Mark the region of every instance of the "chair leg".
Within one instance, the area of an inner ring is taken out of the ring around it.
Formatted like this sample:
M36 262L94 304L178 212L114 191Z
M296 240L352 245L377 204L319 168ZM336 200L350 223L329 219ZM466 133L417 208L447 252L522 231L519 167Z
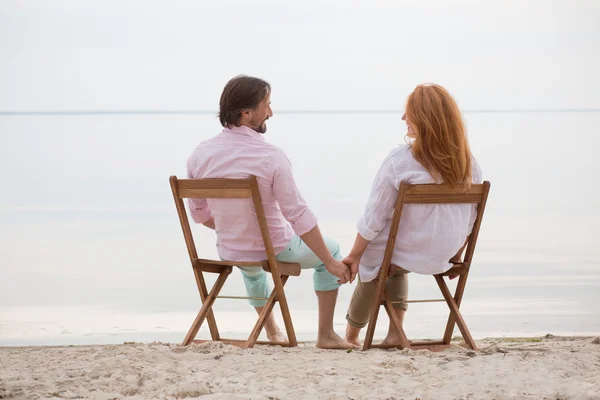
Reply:
M401 322L399 319L391 302L391 299L384 289L385 302L384 300L384 306L389 316L391 325L392 323L400 337L400 344L402 349L406 348L410 348L410 343L405 333Z
M280 276L281 282L280 286L277 282L279 280L275 278L274 282L275 289L276 293L279 285L279 291L277 297L277 301L279 302L280 308L284 322L289 343L293 347L297 346L297 340L293 326L291 316L287 302L287 298L283 289L287 280L290 276L284 275Z
M372 345L373 338L377 321L378 316L386 281L386 275L380 272L380 276L377 283L377 287L375 295L372 304L365 340L363 344L363 350L369 349Z
M266 322L267 317L270 315L277 300L277 291L273 290L262 311L248 339L245 343L243 347L244 349L251 348L254 346ZM293 343L289 335L288 339L291 346L297 346L296 338L294 333L293 326L290 326L294 343ZM282 287L287 282L288 276L281 276ZM290 330L286 323L286 330L289 334Z
M461 333L467 344L472 350L476 350L477 348L473 339L461 314L458 306L455 300L452 296L449 289L444 281L443 277L435 275L436 282L437 282L451 312L451 316L456 322L459 327Z
M228 277L229 273L228 271L222 271L219 275L210 293L204 299L202 307L193 323L188 332L182 344L183 346L187 346L193 341L197 334L204 320L207 316L212 311L212 307L216 298L223 286L225 282Z
M194 268L194 274L201 300L203 304L208 294L207 287L201 272L200 272ZM220 335L217 326L213 311L211 309L208 314L207 319L212 340L220 340Z
M465 290L468 273L468 270L466 273L460 276L456 287L454 299L458 307L460 307L464 291ZM450 312L447 323L445 332L443 338L444 344L450 344L452 337L456 320L453 314Z

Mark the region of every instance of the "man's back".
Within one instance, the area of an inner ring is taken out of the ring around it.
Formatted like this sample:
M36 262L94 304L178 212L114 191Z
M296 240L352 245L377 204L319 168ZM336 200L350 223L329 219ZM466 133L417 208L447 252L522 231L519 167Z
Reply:
M291 174L291 167L289 161L281 149L266 142L262 135L246 126L234 127L226 128L217 136L201 143L193 152L188 160L188 179L219 178L242 179L253 175L257 177L268 226L276 253L283 251L294 235L294 231L301 234L311 229L316 223L316 219L298 192ZM251 199L190 199L190 211L195 222L202 223L213 217L215 223L217 238L217 248L220 256L224 259L246 261L259 261L266 258L263 241L253 205Z

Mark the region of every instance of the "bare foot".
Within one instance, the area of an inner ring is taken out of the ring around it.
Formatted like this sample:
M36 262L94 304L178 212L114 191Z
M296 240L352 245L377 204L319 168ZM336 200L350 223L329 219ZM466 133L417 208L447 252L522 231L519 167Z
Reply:
M391 335L387 334L389 335L381 342L381 345L398 346L400 345L400 338L396 335Z
M361 328L358 328L353 326L349 324L347 324L345 338L346 342L358 348L361 344L359 338L358 338Z
M267 337L270 342L275 343L288 343L288 338L282 332L278 330L276 333L271 334L267 333Z
M350 349L358 347L347 342L333 331L327 334L320 334L317 339L316 347L322 349Z
M346 335L345 340L346 342L357 348L360 347L361 343L358 337L355 337L351 338L347 336Z

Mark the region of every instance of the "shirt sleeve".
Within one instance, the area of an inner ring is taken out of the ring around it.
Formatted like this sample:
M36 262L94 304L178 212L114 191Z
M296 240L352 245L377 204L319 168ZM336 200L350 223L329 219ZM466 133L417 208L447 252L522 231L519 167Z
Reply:
M475 159L473 157L472 162L472 184L481 184L483 181L481 168ZM477 216L477 205L474 204L472 207L471 216L469 223L468 232L470 236Z
M395 184L396 180L396 174L391 160L389 156L384 161L377 174L374 180L367 204L363 214L359 219L357 223L357 230L363 238L370 241L374 239L385 226L387 222L392 216L394 207L398 194L398 189Z
M282 151L275 155L274 162L273 188L274 198L278 201L280 209L284 217L291 225L295 233L300 236L314 228L317 224L317 218L309 208L307 204L300 194L293 177L291 163L287 157Z
M188 206L192 219L197 223L203 223L209 220L212 216L206 199L198 198L188 198ZM187 179L195 179L194 170L194 160L190 158L187 164Z

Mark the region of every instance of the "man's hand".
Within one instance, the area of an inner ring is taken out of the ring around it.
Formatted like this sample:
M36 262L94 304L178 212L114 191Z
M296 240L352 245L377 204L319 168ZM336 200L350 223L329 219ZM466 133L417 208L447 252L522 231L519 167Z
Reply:
M353 282L358 272L360 259L349 255L341 261L347 265L350 270L351 274L350 281L351 284Z
M344 284L351 280L351 273L347 265L338 260L334 259L325 265L326 268L330 273L339 278L337 283Z

